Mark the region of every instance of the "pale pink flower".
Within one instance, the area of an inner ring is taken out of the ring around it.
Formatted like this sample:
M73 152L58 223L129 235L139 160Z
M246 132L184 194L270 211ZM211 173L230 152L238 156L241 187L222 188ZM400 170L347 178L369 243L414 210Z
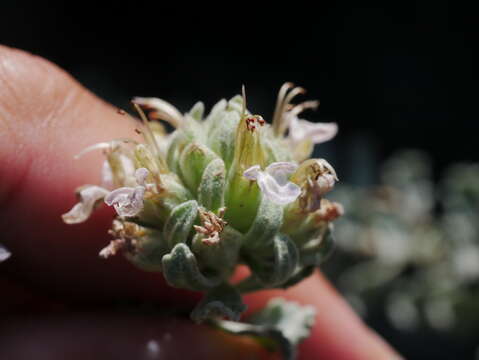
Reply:
M105 203L109 206L114 206L115 209L118 215L124 217L132 217L140 213L143 208L143 199L146 189L146 179L149 173L146 168L140 168L135 171L135 176L138 186L132 187L121 187L110 192L104 199Z
M288 180L288 176L297 169L297 164L290 162L277 162L270 164L263 172L259 165L252 166L243 173L243 176L250 180L257 181L259 187L265 197L274 203L280 205L284 205L293 202L300 195L301 191L300 187Z

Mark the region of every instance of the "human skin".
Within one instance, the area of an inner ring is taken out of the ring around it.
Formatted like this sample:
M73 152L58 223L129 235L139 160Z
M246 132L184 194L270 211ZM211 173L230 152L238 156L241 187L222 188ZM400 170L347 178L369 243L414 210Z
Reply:
M0 358L29 358L33 351L36 359L77 358L143 358L148 338L161 339L157 358L222 359L248 358L256 354L260 358L276 358L248 339L229 336L207 327L192 324L185 317L166 315L150 315L121 311L118 303L138 304L149 303L164 309L174 308L176 314L186 314L198 299L198 294L172 289L166 285L161 275L140 271L119 256L105 260L98 258L98 252L110 241L106 233L113 216L111 209L103 208L95 213L87 223L71 226L63 225L60 216L76 202L72 191L80 185L99 183L99 171L102 159L102 153L91 153L78 160L73 160L73 156L89 145L116 138L135 137L135 122L95 96L50 62L22 51L0 46L0 209L1 241L12 253L12 257L0 265L0 319ZM298 285L285 291L262 291L244 297L251 310L258 309L272 296L282 296L300 303L313 305L317 310L316 322L311 335L300 347L300 359L391 359L400 357L382 338L365 326L324 277L318 272Z

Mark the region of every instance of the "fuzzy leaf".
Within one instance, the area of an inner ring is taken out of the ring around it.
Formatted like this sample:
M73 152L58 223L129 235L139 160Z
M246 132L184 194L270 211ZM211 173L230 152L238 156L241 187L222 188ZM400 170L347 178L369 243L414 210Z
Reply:
M181 177L183 181L192 193L196 195L205 169L210 162L218 158L217 155L205 146L197 143L190 143L183 151L179 159L180 163Z
M164 226L163 233L166 241L170 249L180 243L185 243L192 229L193 224L198 215L198 203L194 200L190 200L175 207L172 211Z
M219 121L211 128L209 137L207 139L209 147L216 153L224 159L226 167L229 168L233 160L234 152L234 142L239 121L240 121L240 115L238 112L226 111L219 115L218 116Z
M281 227L283 216L283 209L282 207L271 202L265 196L262 199L253 223L244 240L245 246L250 249L259 249L268 247L268 245L272 243L275 236Z
M187 245L182 243L178 243L169 254L163 256L162 262L164 277L170 285L177 288L181 288L199 291L204 291L213 288L221 283L221 279L218 277L206 277L200 272L196 258Z
M169 169L177 174L179 170L179 158L181 153L183 149L186 145L187 141L186 135L180 130L175 130L175 132L171 134L171 138L168 147L166 157L167 164Z
M211 211L216 212L219 208L223 206L224 201L225 173L225 169L224 162L220 159L216 159L211 162L208 165L205 169L200 183L198 189L198 200L200 204Z
M266 133L266 135L263 139L263 143L262 144L266 154L266 158L268 164L281 161L291 161L293 160L290 148L284 141L283 139L279 139L275 137L270 133Z
M311 329L314 324L314 320L316 313L315 309L311 306L302 306L294 302L286 301L281 298L274 298L267 304L265 308L248 318L248 322L253 324L271 327L274 327L282 331L283 334L291 344L296 345L300 342L308 337Z
M326 260L332 253L334 249L334 240L331 229L327 228L326 231L322 230L308 242L300 248L300 253L301 263L306 266L311 265L318 266Z
M277 234L270 246L269 251L264 253L262 252L257 255L254 253L246 257L246 261L255 276L263 283L265 287L273 287L281 284L287 281L294 272L298 263L298 251L295 244L285 235L281 234Z
M199 101L193 106L189 112L189 115L194 119L197 121L201 121L203 117L205 107L204 106L203 102Z
M198 323L208 320L218 318L227 318L236 321L238 321L242 313L246 310L247 306L242 301L241 295L231 286L224 283L212 289L211 289L196 307L191 314L191 318Z
M147 236L138 239L135 245L135 254L126 253L126 257L137 266L142 269L148 271L162 271L162 259L164 255L168 253L168 248L162 233L158 231L150 230L150 232Z
M229 226L226 226L220 234L220 241L215 244L205 244L202 240L203 236L199 234L194 237L192 244L192 248L198 259L201 263L207 267L215 270L221 274L225 279L230 276L238 263L239 253L243 235Z
M243 111L243 97L240 95L235 95L234 97L229 100L227 106L227 110L231 111L235 111L241 115L242 109Z
M249 323L244 323L222 320L218 320L214 321L214 325L227 332L237 335L247 335L251 336L268 349L270 350L279 349L286 360L292 360L296 358L296 348L299 343L309 336L311 329L314 324L315 314L315 310L310 306L301 306L293 302L288 302L280 298L274 298L268 303L266 307L246 320Z
M211 131L215 124L216 125L217 125L218 119L222 114L226 108L227 104L227 103L226 99L222 99L214 105L209 114L206 118L205 121L205 127Z

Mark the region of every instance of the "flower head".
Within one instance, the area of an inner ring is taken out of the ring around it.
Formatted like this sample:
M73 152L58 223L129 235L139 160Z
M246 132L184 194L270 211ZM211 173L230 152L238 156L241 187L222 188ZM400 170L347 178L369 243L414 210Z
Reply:
M264 196L274 203L280 205L284 205L293 202L301 194L301 189L295 184L289 181L288 180L288 176L296 170L297 165L291 162L277 162L271 164L266 167L265 171L261 171L261 167L258 165L253 166L246 170L243 174L247 179L257 181L258 184Z
M289 286L299 281L323 260L321 252L331 228L330 222L342 213L340 206L322 199L337 180L334 170L324 159L303 160L309 156L313 145L330 139L337 132L336 124L313 124L297 117L303 110L318 107L318 102L307 102L291 106L291 99L305 91L288 83L281 88L272 124L247 110L245 91L229 100L222 100L204 117L204 104L198 103L184 115L166 101L154 98L135 98L133 103L142 121L135 130L145 138L143 142L122 139L95 145L81 153L102 149L106 157L102 172L103 186L87 186L79 190L80 202L62 218L69 224L84 221L101 200L115 209L117 215L111 226L112 242L99 253L104 258L120 253L143 270L162 272L167 282L173 287L205 292L206 296L194 312L196 320L219 316L237 318L245 308L241 301L240 292ZM249 267L252 274L239 283L231 283L230 278L240 263ZM159 120L166 121L175 128L169 135Z

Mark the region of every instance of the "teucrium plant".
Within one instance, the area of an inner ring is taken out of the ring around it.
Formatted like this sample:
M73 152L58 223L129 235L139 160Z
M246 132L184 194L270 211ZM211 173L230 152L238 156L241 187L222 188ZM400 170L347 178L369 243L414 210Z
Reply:
M292 99L304 90L287 82L280 90L271 126L260 115L252 115L246 108L244 92L228 101L220 100L206 116L202 102L196 103L190 111L183 115L173 106L162 100L154 98L135 98L133 102L143 120L142 132L144 143L121 139L91 146L81 154L96 149L103 149L106 158L102 171L103 184L84 186L77 190L79 201L63 218L66 223L78 223L86 220L94 208L102 201L116 210L117 216L110 231L114 240L99 253L104 258L121 252L136 265L148 271L161 271L170 286L204 292L205 297L191 315L196 322L223 316L236 321L245 309L240 293L269 288L285 288L299 282L324 260L331 248L331 222L342 213L341 205L324 200L323 195L332 189L337 178L333 168L325 159L309 159L314 145L331 139L337 132L337 124L311 123L297 117L303 110L317 107L318 103L313 101L292 105ZM233 285L229 279L239 264L248 266L252 275ZM159 120L167 121L175 130L168 134Z

